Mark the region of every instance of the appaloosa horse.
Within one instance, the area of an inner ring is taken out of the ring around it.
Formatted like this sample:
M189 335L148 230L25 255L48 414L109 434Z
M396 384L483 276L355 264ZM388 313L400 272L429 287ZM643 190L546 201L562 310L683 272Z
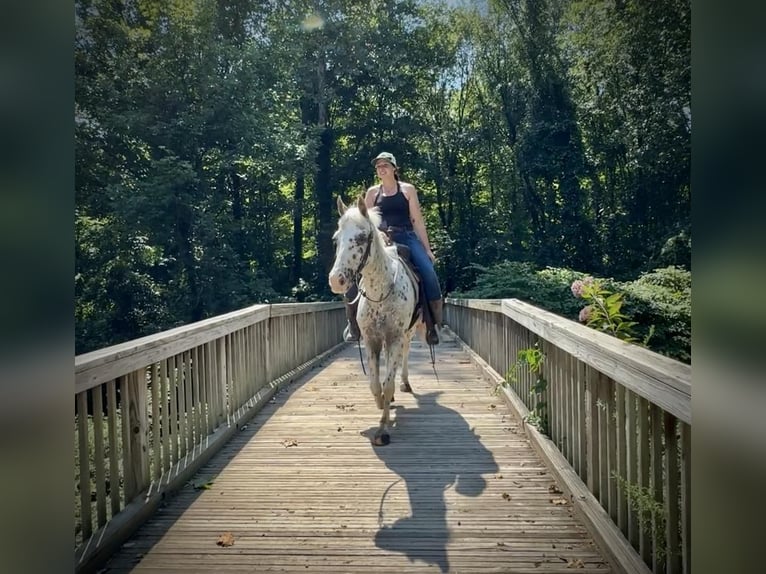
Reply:
M391 441L388 432L390 403L393 399L397 369L401 366L402 390L410 390L408 378L408 358L411 339L416 329L424 329L421 319L414 320L417 298L416 280L398 256L395 246L386 246L378 229L381 219L377 208L367 209L364 197L360 196L356 205L347 207L339 197L337 201L340 218L337 230L333 237L336 242L336 252L334 265L329 274L329 283L333 293L344 294L354 282L358 285L360 301L357 312L358 323L367 352L370 375L370 388L378 406L383 412L379 428L373 440L374 445L385 445ZM384 348L386 353L386 375L381 384L380 376L380 355Z

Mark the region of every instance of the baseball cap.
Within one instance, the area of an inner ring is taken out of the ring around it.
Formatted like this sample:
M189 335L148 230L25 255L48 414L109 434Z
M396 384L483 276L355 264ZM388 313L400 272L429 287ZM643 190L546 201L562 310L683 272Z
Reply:
M383 160L389 163L395 167L397 167L396 159L394 155L390 153L386 152L381 152L371 161L374 166L378 161Z

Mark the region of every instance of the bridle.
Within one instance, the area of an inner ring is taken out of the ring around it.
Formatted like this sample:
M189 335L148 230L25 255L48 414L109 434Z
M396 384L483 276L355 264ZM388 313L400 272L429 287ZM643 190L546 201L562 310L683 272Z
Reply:
M367 244L359 265L354 272L353 278L359 289L357 296L351 303L355 303L361 295L373 303L380 303L384 301L393 293L398 275L398 266L396 269L394 278L388 291L381 299L372 299L361 286L362 269L366 266L371 252L371 246L374 239L373 235L376 231L374 229L367 235Z

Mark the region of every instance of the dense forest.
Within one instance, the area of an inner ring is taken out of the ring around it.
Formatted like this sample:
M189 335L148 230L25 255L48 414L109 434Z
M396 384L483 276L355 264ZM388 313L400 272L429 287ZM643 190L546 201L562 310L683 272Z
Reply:
M495 0L465 3L405 0L77 0L75 57L76 191L76 352L81 353L261 302L331 300L327 277L334 250L331 236L336 225L335 196L351 199L375 181L370 159L383 150L396 154L404 179L417 185L444 290L452 295L522 296L541 287L529 278L563 277L561 285L582 274L604 277L640 297L656 286L671 287L665 307L684 333L691 316L673 297L689 290L691 265L690 178L691 174L690 0Z

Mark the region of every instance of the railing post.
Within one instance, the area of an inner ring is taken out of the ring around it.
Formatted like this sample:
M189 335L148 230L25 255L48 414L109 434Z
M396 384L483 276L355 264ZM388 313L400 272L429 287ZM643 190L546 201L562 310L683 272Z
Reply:
M218 387L219 389L219 411L218 415L221 421L225 420L228 421L227 394L227 373L226 352L225 337L220 337L217 342Z
M586 445L587 459L586 463L587 475L587 486L596 498L600 500L599 463L598 409L597 405L598 395L598 374L594 372L592 368L588 366L586 369L586 385L585 389L587 418L586 419Z
M148 483L149 467L149 459L147 449L147 434L146 381L143 370L132 372L126 379L129 401L127 413L127 420L122 423L128 425L130 464L129 468L125 468L126 476L130 475L130 481L126 480L126 503L133 499ZM132 491L128 497L127 484L131 485Z
M273 319L271 316L265 321L265 359L266 381L267 384L272 381L272 366L271 347L272 349L271 340L271 326Z

